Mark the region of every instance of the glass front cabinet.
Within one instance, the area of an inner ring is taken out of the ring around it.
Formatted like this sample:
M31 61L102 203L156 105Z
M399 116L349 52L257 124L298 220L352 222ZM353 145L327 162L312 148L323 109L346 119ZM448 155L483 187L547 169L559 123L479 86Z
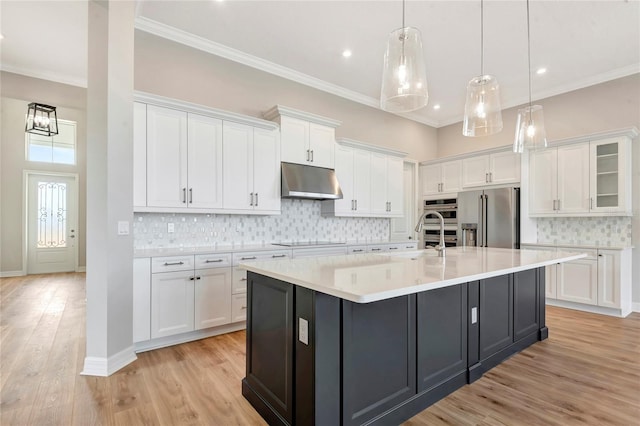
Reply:
M631 184L630 180L631 170L631 148L630 139L625 137L618 137L590 142L590 192L589 207L591 212L631 214Z

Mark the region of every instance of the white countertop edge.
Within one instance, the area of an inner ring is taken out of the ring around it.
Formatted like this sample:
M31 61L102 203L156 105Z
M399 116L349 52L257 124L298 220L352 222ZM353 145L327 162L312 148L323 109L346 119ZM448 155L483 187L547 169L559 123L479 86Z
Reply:
M543 243L521 243L521 248L526 248L527 246L546 247L558 248L567 249L587 249L614 250L621 250L632 249L636 247L634 245L624 246L613 246L591 245L575 245L565 244Z
M575 260L587 257L585 253L580 253L565 256L551 260L537 262L533 264L524 265L477 274L459 277L452 279L416 285L412 285L402 288L386 291L362 295L355 294L293 278L284 274L262 269L258 267L253 266L249 263L241 263L238 267L242 269L294 284L312 290L317 291L353 302L358 303L369 303L421 292L479 280L493 277L537 268Z

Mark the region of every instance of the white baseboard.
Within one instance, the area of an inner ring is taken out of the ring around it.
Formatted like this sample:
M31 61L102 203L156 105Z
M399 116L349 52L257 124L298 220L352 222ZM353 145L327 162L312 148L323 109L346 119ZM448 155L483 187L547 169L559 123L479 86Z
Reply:
M100 376L104 377L109 376L137 359L134 349L134 346L130 346L108 358L96 357L85 357L84 368L80 375L96 376Z
M9 277L15 277L27 275L21 270L17 270L19 271L1 271L0 274L0 278Z
M86 272L86 266L80 266L76 268L76 272L80 273L85 272Z
M170 346L180 344L214 336L242 330L246 328L246 322L244 321L239 322L202 330L197 330L190 332L138 342L134 344L136 353L138 353Z
M632 311L635 312L639 312L640 314L640 302L633 302L632 305Z
M547 305L571 309L598 314L618 317L625 318L629 313L628 309L624 312L620 309L609 308L579 303L571 302L560 300L547 298L546 303Z

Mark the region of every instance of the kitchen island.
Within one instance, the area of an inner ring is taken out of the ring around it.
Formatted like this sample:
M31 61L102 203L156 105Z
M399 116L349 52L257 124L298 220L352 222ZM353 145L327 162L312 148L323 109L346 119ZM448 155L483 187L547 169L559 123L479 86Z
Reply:
M458 388L476 380L487 370L548 335L545 318L544 266L583 258L585 254L469 247L447 249L446 257L438 257L432 249L385 255L370 254L246 263L242 266L248 270L248 292L246 376L242 383L242 393L268 423L286 425L330 425L397 424L411 417Z

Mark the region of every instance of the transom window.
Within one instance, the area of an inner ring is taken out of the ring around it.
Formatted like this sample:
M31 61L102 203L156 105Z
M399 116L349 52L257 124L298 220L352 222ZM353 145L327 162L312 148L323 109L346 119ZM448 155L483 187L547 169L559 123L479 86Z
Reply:
M64 164L76 164L76 122L72 121L58 119L58 134L50 137L40 135L31 133L25 133L26 137L26 153L27 161L51 163Z

